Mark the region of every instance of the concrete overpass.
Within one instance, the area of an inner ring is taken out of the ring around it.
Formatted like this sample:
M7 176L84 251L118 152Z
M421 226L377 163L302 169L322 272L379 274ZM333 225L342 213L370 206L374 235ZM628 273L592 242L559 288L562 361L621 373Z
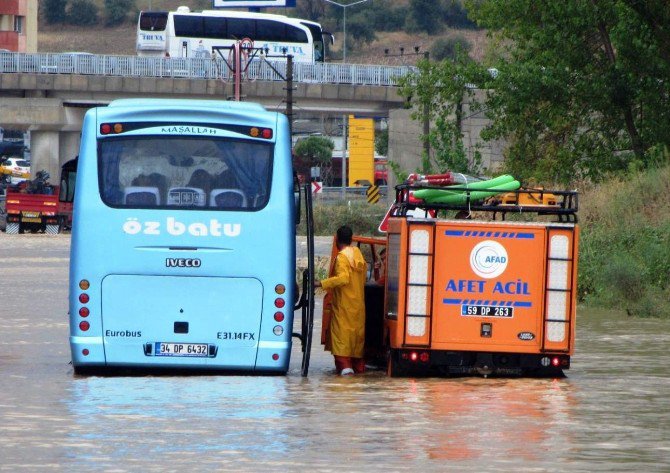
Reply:
M200 64L194 60L151 58L156 64L146 63L145 58L121 57L86 56L82 59L78 56L50 54L30 55L0 53L0 127L31 130L31 152L33 169L45 169L53 176L58 175L60 165L77 154L83 116L90 107L105 105L117 98L140 97L167 98L229 99L233 94L233 83L229 75L212 66L212 61ZM357 66L340 71L341 65L307 65L311 68L297 66L293 93L294 115L335 115L350 114L387 117L390 110L402 108L405 101L392 84L392 78L382 66ZM254 73L254 80L246 80L241 87L244 100L261 103L270 110L285 111L286 83L270 71L259 70Z

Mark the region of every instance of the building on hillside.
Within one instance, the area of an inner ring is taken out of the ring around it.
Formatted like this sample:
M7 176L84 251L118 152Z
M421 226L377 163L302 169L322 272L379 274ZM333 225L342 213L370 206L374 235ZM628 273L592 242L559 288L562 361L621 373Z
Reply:
M38 0L2 0L0 3L0 50L6 50L18 52L37 52L37 26Z

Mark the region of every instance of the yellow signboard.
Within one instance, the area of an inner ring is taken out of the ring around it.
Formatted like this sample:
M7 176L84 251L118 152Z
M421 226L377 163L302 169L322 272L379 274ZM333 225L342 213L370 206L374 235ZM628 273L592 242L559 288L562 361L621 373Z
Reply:
M374 120L371 118L355 118L352 114L349 117L349 149L348 172L348 179L349 185L354 186L356 185L367 186L374 183Z

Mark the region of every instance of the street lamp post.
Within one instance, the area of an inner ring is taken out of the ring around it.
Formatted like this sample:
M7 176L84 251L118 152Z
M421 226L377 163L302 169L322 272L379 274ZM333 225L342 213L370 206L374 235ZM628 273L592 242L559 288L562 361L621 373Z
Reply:
M369 0L362 0L356 1L352 3L346 4L339 3L335 1L331 0L323 0L327 2L343 8L343 37L344 35L343 42L343 63L346 63L346 11L347 7L353 6L359 4L360 4L365 2Z

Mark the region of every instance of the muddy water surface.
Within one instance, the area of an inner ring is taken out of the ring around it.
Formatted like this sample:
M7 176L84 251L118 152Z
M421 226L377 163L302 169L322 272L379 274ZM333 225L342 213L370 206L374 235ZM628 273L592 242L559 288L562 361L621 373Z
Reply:
M0 471L204 471L584 471L670 472L670 321L634 319L579 307L577 353L566 379L387 379L380 371L353 378L334 377L330 359L316 343L309 378L299 377L300 352L294 348L291 371L287 377L220 376L186 377L74 377L69 361L67 306L68 236L20 235L0 236Z

